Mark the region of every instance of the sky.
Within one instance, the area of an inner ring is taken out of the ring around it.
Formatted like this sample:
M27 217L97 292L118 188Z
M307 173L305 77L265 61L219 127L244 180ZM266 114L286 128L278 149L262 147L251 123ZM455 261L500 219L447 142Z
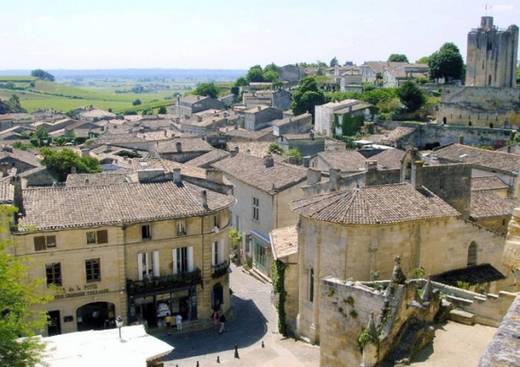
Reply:
M359 64L371 60L386 60L390 53L405 53L411 61L432 53L445 42L455 42L465 58L467 32L479 25L481 16L485 14L485 2L477 0L286 0L79 0L0 0L1 17L0 26L0 70L41 68L50 69L180 68L229 69L244 69L256 64L264 65L273 62L279 65L298 62L330 61L335 55L341 63L348 60ZM486 12L495 17L495 24L502 28L520 22L520 0L498 0L486 2L492 8Z

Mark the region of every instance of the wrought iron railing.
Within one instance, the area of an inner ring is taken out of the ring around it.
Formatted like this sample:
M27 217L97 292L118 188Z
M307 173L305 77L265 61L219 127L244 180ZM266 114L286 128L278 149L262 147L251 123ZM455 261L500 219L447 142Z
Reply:
M138 281L127 279L127 294L131 296L158 292L172 290L179 288L202 284L201 270L197 269L193 271L157 277L153 277L150 279L140 280Z
M224 261L223 263L212 266L212 278L218 278L223 276L229 272L229 269L230 263L227 259L227 261Z

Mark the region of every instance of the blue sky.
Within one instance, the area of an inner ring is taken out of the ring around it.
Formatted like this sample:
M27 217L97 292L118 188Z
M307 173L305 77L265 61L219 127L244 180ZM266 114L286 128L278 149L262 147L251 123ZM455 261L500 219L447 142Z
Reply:
M272 62L279 64L320 60L328 62L334 55L342 62L349 59L359 64L366 60L386 59L391 52L405 53L412 61L424 55L429 55L448 40L457 44L465 57L467 32L478 25L486 2L477 0L332 0L324 1L288 0L198 0L139 0L0 0L2 15L0 23L0 69L29 69L38 67L52 69L139 68L213 68L236 69ZM492 7L488 14L495 16L495 24L504 28L520 21L520 2L516 0L487 1Z

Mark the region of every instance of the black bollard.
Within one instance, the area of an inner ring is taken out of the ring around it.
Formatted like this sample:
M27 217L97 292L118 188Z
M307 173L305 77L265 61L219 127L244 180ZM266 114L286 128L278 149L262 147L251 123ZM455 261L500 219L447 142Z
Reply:
M236 343L235 346L234 358L238 359L240 358L239 355L238 350L238 346Z
M263 349L265 347L264 342L262 339L261 346Z
M196 367L199 367L199 361L196 361Z
M220 363L220 359L218 355L216 361L218 363Z

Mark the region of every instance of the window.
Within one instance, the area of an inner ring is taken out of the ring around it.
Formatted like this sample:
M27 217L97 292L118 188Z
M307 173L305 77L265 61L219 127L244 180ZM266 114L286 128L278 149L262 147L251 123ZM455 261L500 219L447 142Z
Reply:
M183 247L181 248L177 248L172 250L173 262L173 274L179 274L193 271L193 247Z
M137 253L138 277L139 280L147 279L148 280L152 278L152 276L156 277L160 277L160 268L159 251L155 251L151 252Z
M46 265L46 275L47 285L53 285L60 286L62 285L61 272L61 264L59 263L52 263Z
M92 231L86 232L86 236L87 244L101 244L108 243L108 234L107 230L100 230L98 231Z
M52 235L53 236L40 236L34 237L34 245L35 251L41 251L45 250L49 248L55 248L56 246L56 236Z
M141 228L142 240L152 240L151 229L150 225L142 225Z
M237 214L235 217L235 227L239 232L240 228L240 224L239 217Z
M217 227L215 228L220 228L220 215L218 214L216 214L212 216L213 221L212 223L214 228Z
M213 245L212 246L212 265L215 266L224 263L224 242L222 241L214 241Z
M89 282L99 281L101 280L100 267L100 259L98 258L96 259L90 259L85 261L86 277L86 281Z
M471 242L471 243L468 248L467 265L468 266L473 266L477 264L477 245L475 242Z
M186 225L186 220L184 219L180 219L182 220L177 220L176 225L177 236L182 236L187 234Z
M309 301L312 302L313 302L314 294L314 272L313 268L310 268L309 271Z
M259 199L254 197L253 198L253 219L257 221L259 220Z

